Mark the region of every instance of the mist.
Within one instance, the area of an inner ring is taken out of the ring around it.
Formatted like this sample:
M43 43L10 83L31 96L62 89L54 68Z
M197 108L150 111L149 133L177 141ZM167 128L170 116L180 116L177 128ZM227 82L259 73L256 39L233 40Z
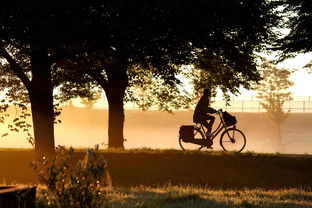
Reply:
M312 154L312 130L309 125L312 123L312 113L291 113L285 122L282 126L282 144L278 144L275 140L276 136L273 123L266 117L265 113L240 113L236 112L231 114L236 115L238 122L236 127L244 132L247 142L244 152L248 151L268 153L277 153L275 152L294 154ZM178 141L178 133L180 125L188 125L192 124L192 111L176 111L173 115L166 112L152 111L126 110L124 137L126 140L124 144L125 148L137 148L180 149ZM60 119L63 122L55 125L55 138L56 146L60 145L69 147L84 148L92 147L97 144L102 148L106 148L108 143L107 134L107 123L108 113L106 109L95 109L68 107L64 107ZM10 133L9 136L0 138L0 148L32 148L25 138L25 134L21 133ZM219 143L219 137L216 137L213 146L213 150L221 150ZM1 124L1 134L7 132L5 124ZM214 127L218 124L219 120L217 117Z

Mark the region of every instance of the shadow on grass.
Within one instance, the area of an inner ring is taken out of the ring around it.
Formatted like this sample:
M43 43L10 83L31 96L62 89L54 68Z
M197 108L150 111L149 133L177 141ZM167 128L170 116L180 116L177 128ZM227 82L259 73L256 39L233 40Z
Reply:
M312 189L312 183L311 177L312 173L312 158L310 157L257 154L253 153L233 154L213 152L211 153L191 152L173 151L159 151L147 150L125 151L111 151L103 152L104 157L108 162L108 168L112 177L113 186L127 187L143 185L152 186L162 186L169 182L173 185L190 185L220 189L240 189L247 188L252 189L256 188L271 189L296 188ZM34 159L34 155L32 151L0 151L0 182L5 184L18 183L37 183L36 177L30 165ZM74 156L81 160L85 156L85 151L77 151Z
M143 190L139 189L133 190L127 190L127 193L121 191L115 196L115 200L111 200L110 205L121 208L126 207L156 208L160 207L165 208L174 207L187 208L191 207L202 208L206 207L213 208L223 208L227 207L234 208L306 208L311 207L311 203L308 198L305 200L300 200L300 198L304 198L304 194L299 195L285 194L284 200L280 196L276 196L277 193L273 193L273 196L264 194L261 198L247 192L238 194L234 191L229 195L227 194L223 195L221 191L213 192L208 190L208 194L190 192L183 190L178 190L174 191L170 190L166 191L166 187L162 190ZM268 200L267 196L272 198ZM305 194L310 195L310 193Z

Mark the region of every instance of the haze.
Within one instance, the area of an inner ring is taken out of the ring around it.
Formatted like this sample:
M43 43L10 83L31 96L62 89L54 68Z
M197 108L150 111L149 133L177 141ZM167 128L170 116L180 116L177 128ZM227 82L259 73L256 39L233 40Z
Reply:
M312 131L309 124L312 123L312 113L291 113L282 128L283 134L283 145L278 147L274 141L275 135L273 125L264 113L245 113L233 112L238 121L237 127L245 133L247 140L247 145L244 151L267 152L274 152L302 154L312 154ZM126 140L125 144L125 148L163 148L180 149L178 142L178 136L179 126L183 124L192 124L192 111L177 111L171 114L165 112L153 111L126 110L126 115L124 135ZM107 140L107 110L101 109L94 109L67 107L63 107L63 111L61 117L62 123L55 126L56 146L60 145L78 147L92 147L97 144L100 144L100 148L106 148ZM0 148L9 148L13 147L24 148L31 148L31 145L26 141L25 136L21 133L11 133L6 137L2 137L0 141ZM214 141L213 150L220 150L218 138ZM1 134L6 131L2 123L1 130Z

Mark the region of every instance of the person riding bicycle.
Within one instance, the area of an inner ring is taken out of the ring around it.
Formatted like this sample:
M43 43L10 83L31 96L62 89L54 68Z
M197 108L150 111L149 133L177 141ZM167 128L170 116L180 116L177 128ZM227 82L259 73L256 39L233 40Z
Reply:
M199 123L206 127L207 129L207 131L206 136L209 138L213 136L211 133L212 127L215 120L215 117L209 114L216 113L218 113L218 111L213 108L209 107L209 102L211 95L211 91L208 89L204 89L203 95L202 96L196 106L193 116L193 122L195 123Z

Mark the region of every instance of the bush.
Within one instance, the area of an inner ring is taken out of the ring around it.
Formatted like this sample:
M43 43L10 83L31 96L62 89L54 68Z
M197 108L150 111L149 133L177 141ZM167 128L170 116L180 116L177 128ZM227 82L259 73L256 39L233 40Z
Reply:
M62 147L57 151L56 155L48 159L44 157L40 160L32 164L35 171L38 176L40 182L47 187L42 189L42 196L38 201L38 206L42 206L45 202L49 207L66 208L91 208L102 207L105 203L105 193L101 187L102 184L106 184L105 172L106 166L106 162L102 156L98 152L98 148L87 150L87 154L83 160L75 160L73 156L74 151L71 147L68 151Z

